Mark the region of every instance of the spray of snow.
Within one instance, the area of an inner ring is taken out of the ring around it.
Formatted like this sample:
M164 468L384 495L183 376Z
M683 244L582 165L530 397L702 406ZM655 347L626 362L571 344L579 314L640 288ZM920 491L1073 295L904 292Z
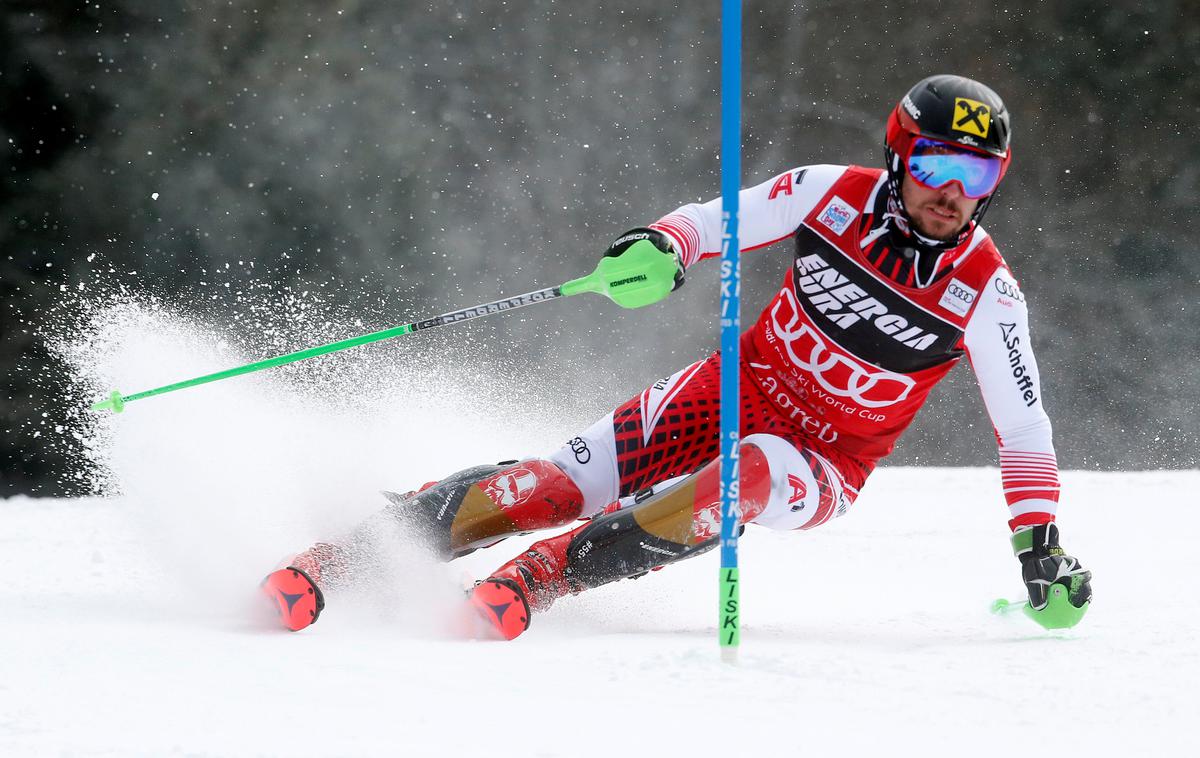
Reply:
M222 624L245 618L257 581L280 561L320 539L334 538L383 505L380 489L405 491L469 465L544 453L565 437L570 424L558 428L530 424L531 419L553 419L544 402L516 378L523 366L482 361L468 330L460 330L455 339L393 341L130 403L123 414L93 413L85 405L118 387L127 394L385 326L344 315L308 293L264 294L260 288L236 299L224 324L212 316L216 308L169 309L159 299L124 289L74 299L58 320L50 346L70 366L75 413L63 433L84 441L74 477L86 479L93 493L119 497L135 525L151 570L171 573L178 591L162 600L169 610ZM414 545L391 545L393 580L373 584L393 589L342 603L335 625L374 620L424 634L443 624L437 611L461 597L454 569L435 563Z

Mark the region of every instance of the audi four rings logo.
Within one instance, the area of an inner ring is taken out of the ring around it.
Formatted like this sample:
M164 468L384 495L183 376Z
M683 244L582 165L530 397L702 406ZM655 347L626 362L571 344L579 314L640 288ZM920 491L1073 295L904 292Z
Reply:
M829 347L818 333L800 319L798 304L790 290L785 289L771 311L772 327L785 346L789 359L798 367L810 373L820 386L830 393L839 397L848 398L863 407L876 408L892 405L905 399L915 385L915 380L908 376L881 369L868 369L849 357ZM781 324L780 312L785 301L792 311Z
M975 292L964 287L955 282L951 282L947 291L954 297L969 305L975 298Z
M994 286L997 292L1004 296L1020 302L1024 302L1024 297L1022 292L1013 284L999 277L994 278Z
M575 458L581 465L586 464L590 461L591 453L586 441L578 436L569 440L568 444L572 451Z

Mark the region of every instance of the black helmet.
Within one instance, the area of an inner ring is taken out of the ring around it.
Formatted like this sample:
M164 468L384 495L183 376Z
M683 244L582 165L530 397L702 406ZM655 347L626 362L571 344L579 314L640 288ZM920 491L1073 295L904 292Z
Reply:
M911 229L911 221L901 199L900 185L914 140L922 137L946 143L958 149L994 156L1002 160L996 184L1002 180L1011 160L1009 114L1003 102L995 92L979 82L958 75L938 75L924 79L911 88L894 108L888 121L885 143L885 151L891 196ZM972 224L968 223L956 240L944 243L922 239L925 243L935 247L949 247L959 244L971 230ZM981 199L970 221L979 222L995 194L989 194Z

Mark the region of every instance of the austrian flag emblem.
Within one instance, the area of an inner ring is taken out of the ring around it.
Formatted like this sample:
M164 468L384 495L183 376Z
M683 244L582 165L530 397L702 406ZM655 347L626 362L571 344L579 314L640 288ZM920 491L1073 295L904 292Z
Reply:
M832 230L837 235L843 234L857 216L859 212L843 200L835 195L826 205L818 217L818 222Z

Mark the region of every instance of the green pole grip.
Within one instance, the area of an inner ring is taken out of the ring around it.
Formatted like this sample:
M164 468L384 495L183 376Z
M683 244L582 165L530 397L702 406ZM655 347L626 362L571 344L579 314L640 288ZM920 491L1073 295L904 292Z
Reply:
M1078 624L1086 614L1090 601L1079 607L1070 604L1068 589L1059 583L1050 586L1046 605L1039 610L1035 610L1028 601L1011 601L1001 598L992 602L991 613L999 615L1006 615L1016 612L1020 612L1047 630L1070 628Z
M584 292L591 292L607 296L622 308L638 308L655 303L667 297L675 286L675 276L680 267L677 258L672 254L663 252L647 240L638 240L617 257L604 257L590 275L566 282L561 288L562 294L570 296Z

